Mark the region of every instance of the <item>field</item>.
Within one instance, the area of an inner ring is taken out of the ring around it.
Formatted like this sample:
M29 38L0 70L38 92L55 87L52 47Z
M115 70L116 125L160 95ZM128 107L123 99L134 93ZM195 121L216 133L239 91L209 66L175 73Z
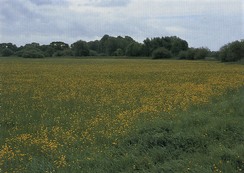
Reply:
M156 61L150 60L92 59L13 59L1 58L0 63L1 102L0 133L0 173L13 172L151 172L244 172L244 66L236 64L225 64L216 62L198 61L178 61L174 60Z

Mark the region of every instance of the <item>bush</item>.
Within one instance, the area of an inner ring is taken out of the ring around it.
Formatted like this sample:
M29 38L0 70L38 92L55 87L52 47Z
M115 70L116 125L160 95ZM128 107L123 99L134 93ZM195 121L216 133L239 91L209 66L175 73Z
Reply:
M186 51L181 51L178 56L180 58L178 59L182 59L193 60L204 59L209 55L210 51L208 48L191 48Z
M181 59L187 59L187 51L180 51L179 55L178 53L178 58Z
M194 60L195 54L195 49L194 48L190 48L187 52L187 58L186 59L190 60Z
M160 47L160 48L155 49L152 54L154 60L155 59L162 59L171 58L172 56L171 52L165 48L164 47Z
M57 51L52 55L55 57L65 56L64 55L62 51L61 51Z
M80 40L76 42L71 45L71 48L74 53L75 56L89 56L89 49L87 43L87 42Z
M73 54L73 52L69 49L65 49L67 50L61 50L57 51L52 55L55 57L68 56L72 56Z
M237 61L243 59L244 59L244 40L240 41L236 41L228 44L224 46L220 49L219 55L222 62L228 62Z
M124 55L124 51L120 48L119 48L112 54L115 56L123 56Z
M207 48L197 48L196 50L195 48L195 53L194 58L195 60L200 59L205 59L208 55L210 52L211 51Z
M98 56L98 55L97 51L91 50L89 50L89 56Z
M10 56L14 54L14 53L11 49L7 48L6 48L4 49L3 49L1 54L3 55L1 56Z
M194 48L191 48L186 51L181 51L178 56L180 60L181 59L194 60L194 59L196 52Z
M32 48L33 49L29 49L23 50L23 51L21 56L25 58L44 58L45 57L43 52L41 50Z
M126 56L141 56L142 52L142 45L139 43L134 42L132 43L131 43L127 46L126 51Z

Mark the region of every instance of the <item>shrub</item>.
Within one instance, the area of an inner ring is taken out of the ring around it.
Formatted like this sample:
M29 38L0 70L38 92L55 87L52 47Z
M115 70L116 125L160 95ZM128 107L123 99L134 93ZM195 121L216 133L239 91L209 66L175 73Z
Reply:
M190 60L194 60L195 55L195 51L194 48L189 48L191 49L187 50L187 55L186 59Z
M221 61L224 62L238 61L239 60L244 59L244 40L240 41L235 41L226 45L222 47L221 48L219 54Z
M89 49L87 43L87 42L80 40L76 42L71 45L71 48L74 53L75 56L89 56Z
M180 51L179 55L178 56L179 59L187 59L187 51Z
M3 49L1 54L3 55L1 56L10 56L14 54L14 53L11 49L7 48L6 48L4 49Z
M139 43L134 42L132 43L131 43L127 46L126 51L126 56L141 56L142 52L142 45Z
M194 59L198 60L196 59L205 59L208 55L210 52L211 51L207 48L198 48L194 50L196 51L195 52Z
M181 59L196 60L200 59L204 59L209 55L210 51L208 48L191 48L186 51L181 51L178 56L180 60Z
M112 54L115 56L123 56L124 55L124 51L120 48L119 48Z
M165 48L164 47L160 47L160 48L155 49L152 54L154 60L155 59L162 59L171 58L172 56L171 52Z
M21 56L25 58L44 58L45 57L43 52L41 50L32 48L33 49L29 49L23 50L23 51Z
M89 56L98 56L98 55L97 51L91 50L89 50Z
M67 56L72 56L73 54L73 52L69 49L65 49L67 50L62 50L56 51L53 55L54 57Z

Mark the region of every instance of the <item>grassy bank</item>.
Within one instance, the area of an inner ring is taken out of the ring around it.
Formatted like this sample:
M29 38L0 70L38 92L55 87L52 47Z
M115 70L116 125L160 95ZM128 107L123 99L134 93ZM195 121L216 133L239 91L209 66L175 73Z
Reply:
M122 172L170 172L175 173L190 172L194 173L199 172L203 173L216 172L228 173L233 172L244 172L244 90L243 88L237 92L231 92L221 97L218 101L214 101L204 106L190 108L188 111L176 113L172 119L169 115L162 114L165 118L159 117L150 122L140 121L138 123L139 129L124 139L117 147L113 147L111 160L106 163L101 164L105 173L107 168L111 168L111 172L118 170Z
M0 59L1 87L0 150L0 172L119 172L239 172L243 171L243 89L236 91L243 87L244 75L243 65L233 64L223 64L216 62L196 61L175 61L171 60L163 61L142 60L88 59Z

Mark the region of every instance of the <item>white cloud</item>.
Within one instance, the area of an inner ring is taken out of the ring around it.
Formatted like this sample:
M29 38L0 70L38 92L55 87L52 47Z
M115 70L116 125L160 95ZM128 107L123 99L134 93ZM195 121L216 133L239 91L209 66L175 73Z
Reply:
M197 0L163 0L74 0L17 0L2 0L0 8L0 42L11 42L19 44L24 44L33 41L39 42L43 44L47 44L52 41L59 40L70 43L74 42L80 39L89 40L100 38L105 34L114 35L129 35L139 41L143 41L147 37L151 37L171 35L175 35L187 40L191 46L197 47L202 46L208 46L212 49L217 49L224 44L228 42L243 38L244 18L244 4L242 0Z

